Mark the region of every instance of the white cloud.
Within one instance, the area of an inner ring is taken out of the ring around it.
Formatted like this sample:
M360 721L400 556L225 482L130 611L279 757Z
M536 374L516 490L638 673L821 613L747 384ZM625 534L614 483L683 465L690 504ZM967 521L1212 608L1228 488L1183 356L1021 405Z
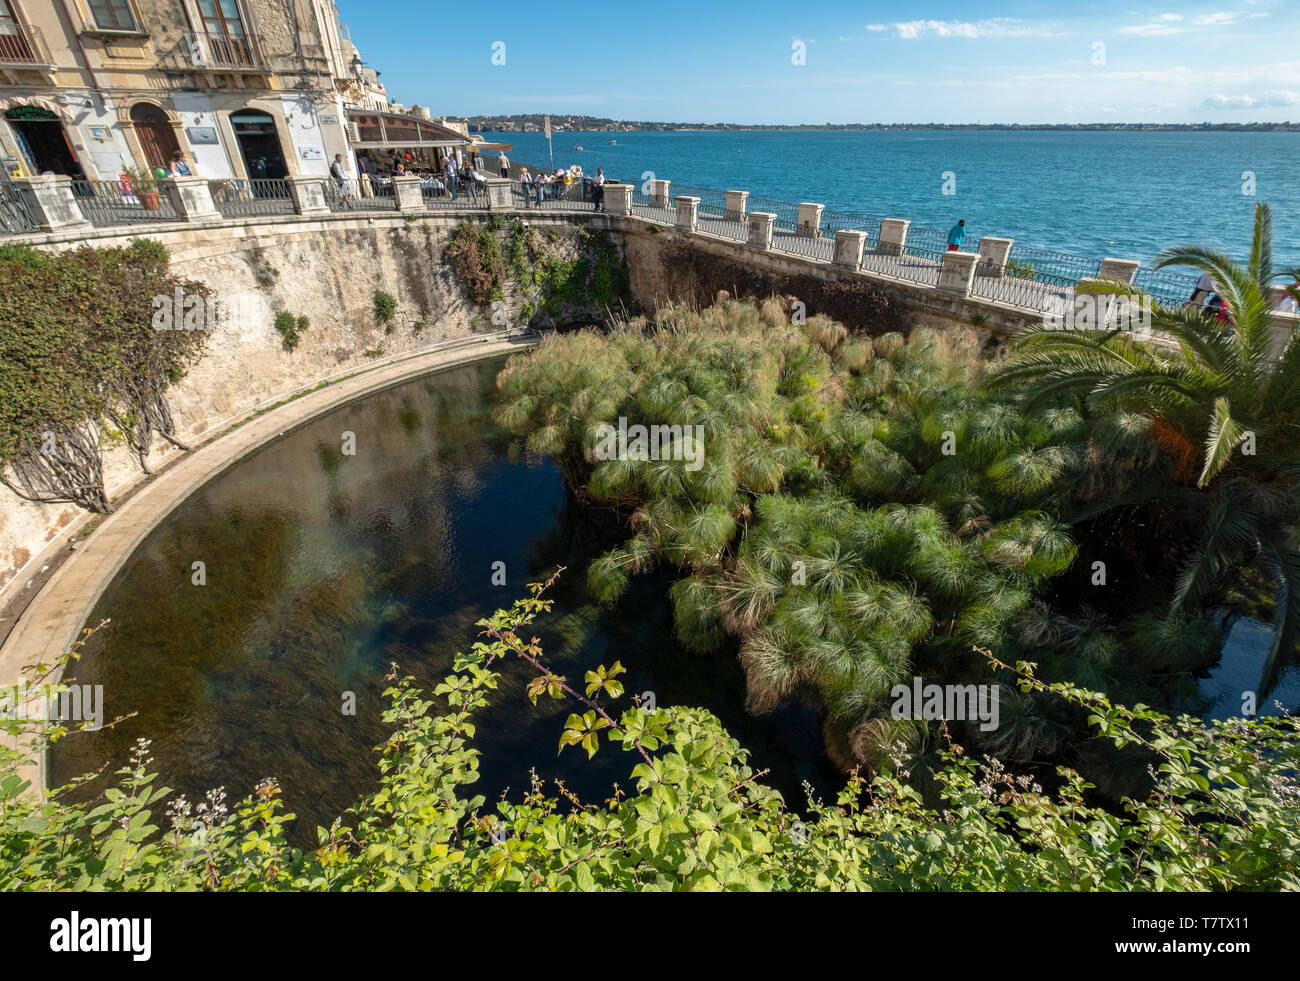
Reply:
M1117 33L1122 35L1147 37L1175 35L1185 33L1187 28L1183 26L1176 26L1184 20L1183 15L1168 13L1161 15L1158 21L1128 26L1118 29ZM1252 14L1225 12L1215 12L1196 17L1191 21L1192 25L1199 27L1225 27L1261 17L1267 17L1268 13L1258 13Z
M1290 106L1300 104L1300 93L1288 91L1274 91L1264 93L1257 97L1246 94L1234 95L1214 94L1203 101L1202 108L1225 109L1243 109Z
M970 39L1000 37L1049 37L1066 36L1061 32L1055 31L1048 25L1030 23L1014 18L992 18L973 22L926 20L865 25L868 31L879 32L892 30L898 39L913 40L929 37L958 37Z
M1183 28L1173 26L1167 23L1150 23L1139 25L1134 25L1121 28L1116 33L1123 35L1148 36L1159 36L1180 34L1184 32Z
M1216 12L1195 18L1193 24L1200 26L1224 26L1263 17L1267 17L1268 13L1264 12L1249 14L1242 12L1231 13L1227 12Z

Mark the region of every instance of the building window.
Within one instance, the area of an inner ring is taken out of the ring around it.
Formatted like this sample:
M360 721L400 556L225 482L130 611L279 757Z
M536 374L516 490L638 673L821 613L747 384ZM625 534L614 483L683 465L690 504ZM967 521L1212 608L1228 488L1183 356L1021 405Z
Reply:
M104 30L124 31L135 32L139 30L128 0L89 0L89 6L97 28Z
M212 34L240 38L245 36L243 20L237 3L233 0L199 0L199 8L206 31Z

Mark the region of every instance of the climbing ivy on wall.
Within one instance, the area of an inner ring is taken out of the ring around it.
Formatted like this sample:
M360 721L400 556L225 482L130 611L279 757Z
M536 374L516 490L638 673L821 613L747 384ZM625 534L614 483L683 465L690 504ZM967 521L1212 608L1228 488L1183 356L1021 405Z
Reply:
M22 246L0 246L0 401L0 482L24 499L48 503L72 502L97 513L112 510L103 485L102 452L103 446L126 443L137 455L143 469L155 434L180 447L165 393L202 356L210 330L219 323L206 285L172 275L166 248L156 241L142 239L120 248L84 248L53 254Z

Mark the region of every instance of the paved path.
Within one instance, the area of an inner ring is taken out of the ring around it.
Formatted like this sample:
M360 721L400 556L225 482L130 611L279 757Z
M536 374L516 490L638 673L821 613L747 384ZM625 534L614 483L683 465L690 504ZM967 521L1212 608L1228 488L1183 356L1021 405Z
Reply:
M332 384L255 417L191 453L160 474L103 521L54 574L27 607L0 652L0 686L17 685L25 667L57 661L81 637L89 612L122 566L155 527L197 489L266 443L342 404L440 368L450 367L529 346L536 340L520 337L465 344L407 357ZM44 760L23 774L38 788L44 788Z

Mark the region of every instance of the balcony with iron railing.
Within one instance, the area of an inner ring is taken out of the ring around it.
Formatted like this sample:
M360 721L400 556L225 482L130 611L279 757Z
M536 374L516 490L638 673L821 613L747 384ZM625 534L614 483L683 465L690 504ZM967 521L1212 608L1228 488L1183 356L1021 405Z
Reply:
M7 31L0 32L0 66L52 66L51 58L39 28L22 25L11 26Z
M269 62L265 56L260 36L255 34L236 34L201 32L190 32L184 37L191 67L202 70L270 72Z

